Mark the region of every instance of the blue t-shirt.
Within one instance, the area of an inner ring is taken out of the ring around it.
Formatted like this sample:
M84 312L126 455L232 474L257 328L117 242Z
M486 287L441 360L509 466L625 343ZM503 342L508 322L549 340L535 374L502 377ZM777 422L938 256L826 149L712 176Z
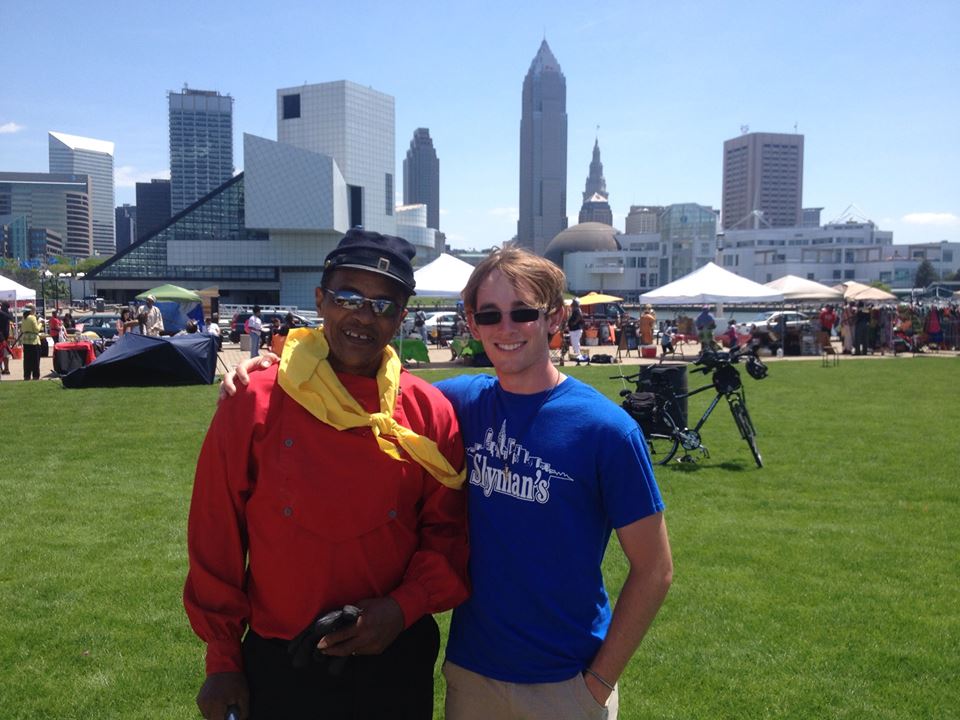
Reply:
M552 390L528 396L505 392L493 376L473 375L453 378L436 384L457 411L468 459L471 597L454 611L445 657L464 668L497 680L521 683L560 682L581 673L595 655L609 627L611 609L600 567L612 530L662 510L663 503L653 475L645 441L635 421L595 389L571 377Z

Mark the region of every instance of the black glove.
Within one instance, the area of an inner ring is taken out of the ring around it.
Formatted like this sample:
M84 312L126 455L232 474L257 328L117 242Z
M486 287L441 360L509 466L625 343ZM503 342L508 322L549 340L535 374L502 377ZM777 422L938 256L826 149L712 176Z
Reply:
M339 675L347 658L325 656L316 647L318 642L327 635L341 629L355 624L361 613L360 609L351 605L346 605L341 609L332 611L318 616L296 637L291 640L288 645L288 654L293 655L292 664L294 668L299 669L308 665L311 661L325 661L331 675Z

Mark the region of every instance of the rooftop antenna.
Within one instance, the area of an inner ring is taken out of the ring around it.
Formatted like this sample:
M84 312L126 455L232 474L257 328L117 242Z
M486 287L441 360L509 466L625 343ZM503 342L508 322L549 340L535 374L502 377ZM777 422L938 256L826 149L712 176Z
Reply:
M749 133L750 129L749 130L749 125L745 124L744 124L740 126L741 135L742 134L744 135Z
M798 124L795 120L794 127L794 132L795 134L798 133Z

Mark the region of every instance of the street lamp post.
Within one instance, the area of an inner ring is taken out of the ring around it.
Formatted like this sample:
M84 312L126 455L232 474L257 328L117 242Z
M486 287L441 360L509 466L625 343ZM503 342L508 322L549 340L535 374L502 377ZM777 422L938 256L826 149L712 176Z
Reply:
M85 300L86 297L85 280L85 273L81 272L76 273L76 278L82 280L82 296Z
M45 277L48 280L55 277L53 273L48 269L44 269L41 274L41 294L43 297L44 313L45 311L46 299L43 281ZM56 292L55 295L56 298Z
M59 273L59 278L67 278L67 283L69 295L69 304L71 308L73 303L72 294L72 281L73 274L70 272Z

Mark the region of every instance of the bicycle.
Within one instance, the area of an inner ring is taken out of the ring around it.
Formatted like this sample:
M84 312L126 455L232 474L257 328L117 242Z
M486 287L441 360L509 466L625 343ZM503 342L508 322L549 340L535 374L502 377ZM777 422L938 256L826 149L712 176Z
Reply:
M702 443L700 431L722 397L726 399L735 423L742 437L747 443L758 467L763 467L762 458L756 443L756 432L747 408L744 388L739 371L734 366L745 357L747 373L759 381L767 376L767 367L750 348L733 347L729 352L706 350L700 354L694 364L699 366L692 371L712 375L711 383L687 392L677 394L663 368L663 363L648 366L636 374L610 378L635 383L636 390L621 389L622 406L639 424L645 435L652 462L658 465L665 465L683 448L682 462L694 462L698 460L691 453L698 452L704 457L709 457L709 451ZM686 427L686 413L682 402L692 396L711 389L716 390L716 395L693 428Z

